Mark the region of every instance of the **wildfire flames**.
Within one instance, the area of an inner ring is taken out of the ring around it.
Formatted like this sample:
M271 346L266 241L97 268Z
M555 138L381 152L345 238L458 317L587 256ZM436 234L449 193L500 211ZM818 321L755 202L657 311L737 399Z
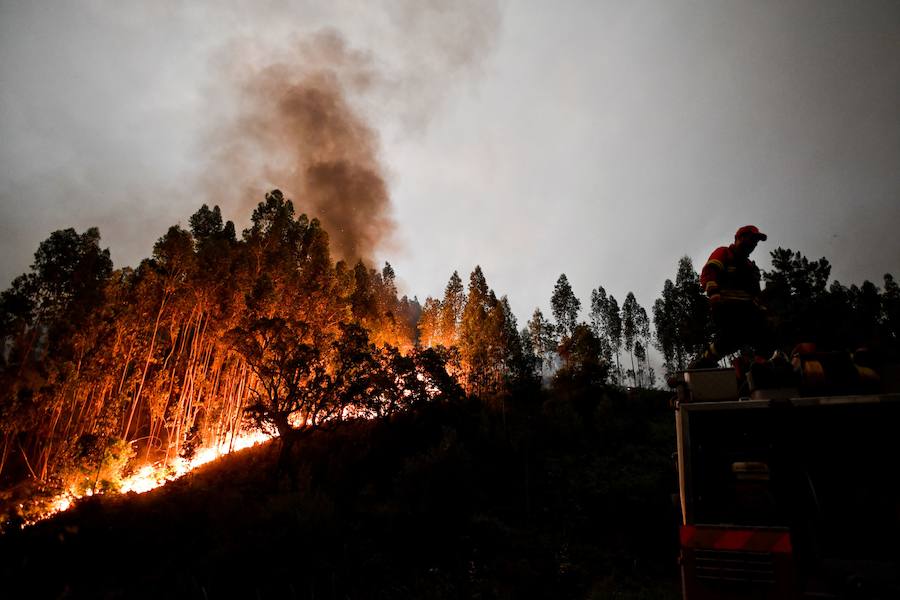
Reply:
M355 51L335 32L323 31L287 53L255 61L237 60L228 77L240 100L208 142L214 162L205 194L252 210L245 231L224 219L220 207L203 204L188 220L189 228L174 224L153 246L152 255L133 268L114 269L109 250L101 248L99 228L58 230L39 246L33 266L0 297L0 414L0 485L16 491L0 490L0 526L7 513L30 524L70 508L79 498L109 491L142 493L157 488L220 456L270 439L268 434L239 435L245 421L286 436L293 430L313 431L326 422L387 416L423 403L456 399L465 391L478 394L512 374L512 339L518 331L508 303L490 290L478 266L472 274L468 298L457 272L452 275L443 300L429 298L424 305L399 293L393 267L373 268L372 258L391 236L390 198L380 159L379 133L367 122L358 100L390 80L392 90L398 81L424 82L417 65L415 77L383 77L367 53ZM490 18L439 39L445 51L449 40L465 40L465 54L450 53L439 72L458 72L487 45ZM443 36L446 32L443 8L423 23ZM297 207L279 188L260 194L274 182L298 199ZM465 331L490 328L489 334L463 336ZM462 339L484 340L458 351ZM130 463L138 449L147 465Z
M161 461L143 466L123 480L119 493L130 493L141 494L162 486L187 474L201 466L230 453L258 445L269 440L272 436L263 432L255 432L237 436L216 446L198 449L191 459L178 458L165 462ZM83 495L71 488L55 498L50 504L49 510L35 519L25 524L30 525L67 510L80 498L94 495L93 490L88 489Z

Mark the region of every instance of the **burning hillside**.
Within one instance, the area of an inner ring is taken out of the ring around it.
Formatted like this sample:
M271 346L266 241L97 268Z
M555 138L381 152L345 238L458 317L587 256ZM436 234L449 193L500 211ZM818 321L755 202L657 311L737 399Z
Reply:
M190 218L191 231L174 226L155 244L153 256L137 268L113 271L95 229L79 235L72 230L57 232L40 246L31 272L21 277L3 296L5 336L3 450L0 474L8 484L28 480L63 492L58 508L71 498L109 490L138 490L163 482L231 448L259 439L259 431L279 434L286 448L307 432L348 419L390 415L415 404L457 395L458 385L445 369L448 356L434 349L416 347L417 302L398 297L389 265L379 272L359 262L352 269L330 258L328 236L316 220L295 213L293 203L275 190L253 212L251 225L238 240L231 222L223 223L219 209L204 206Z
M352 418L384 417L419 403L457 396L465 363L452 351L418 343L419 302L398 295L392 267L371 268L374 252L389 240L393 229L388 188L380 160L378 135L362 107L384 100L414 82L425 99L404 113L424 115L439 99L427 82L472 64L492 37L497 18L496 6L461 5L451 9L419 3L388 10L392 22L429 49L424 60L416 53L392 63L349 46L339 32L326 28L285 45L247 39L232 40L221 47L212 67L217 83L210 90L210 120L203 146L209 164L202 178L204 195L244 211L250 225L241 232L206 203L189 218L189 226L174 225L154 244L152 255L133 268L114 269L97 229L56 231L39 246L31 271L17 278L2 297L3 370L0 374L0 489L7 489L0 504L7 518L21 512L26 522L67 506L73 499L109 491L140 491L159 485L218 455L272 434L289 450L298 436ZM23 485L42 501L21 504ZM261 192L278 186L297 199L297 206L282 191Z
M672 431L665 393L648 394L645 402L626 402L624 393L613 392L609 400L592 395L606 413L619 404L615 419L583 420L564 403L520 396L503 412L478 401L431 403L386 419L359 420L305 437L283 461L276 443L230 455L149 494L85 498L69 511L24 530L0 536L0 577L8 597L185 597L336 598L505 596L510 597L586 597L591 588L609 596L622 586L653 587L647 598L677 597L677 585L667 537L668 468Z

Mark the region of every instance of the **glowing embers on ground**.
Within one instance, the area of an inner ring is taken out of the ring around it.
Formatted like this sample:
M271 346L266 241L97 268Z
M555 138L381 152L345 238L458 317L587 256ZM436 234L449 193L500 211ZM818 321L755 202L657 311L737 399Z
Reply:
M144 493L182 476L195 469L220 457L231 452L241 450L269 440L272 436L261 431L237 437L230 443L223 443L218 446L199 449L190 460L178 457L167 464L158 463L144 466L130 476L124 479L120 488L120 493Z
M119 489L119 493L144 493L161 486L168 482L179 478L197 468L227 454L257 445L271 439L272 435L260 431L241 435L228 442L223 442L217 446L198 449L192 458L186 459L179 457L166 463L162 462L146 465L124 479ZM89 489L83 494L78 494L71 490L66 491L51 502L48 512L28 524L48 518L55 514L69 509L77 499L86 496L92 496L94 492Z

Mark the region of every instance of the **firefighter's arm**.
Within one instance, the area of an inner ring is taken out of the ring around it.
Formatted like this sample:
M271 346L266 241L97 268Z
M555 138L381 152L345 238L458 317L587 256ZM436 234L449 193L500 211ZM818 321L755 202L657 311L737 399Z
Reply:
M722 249L717 249L710 257L701 272L700 281L704 291L711 301L715 302L714 297L719 296L720 292L719 280L724 270L724 265L720 255Z

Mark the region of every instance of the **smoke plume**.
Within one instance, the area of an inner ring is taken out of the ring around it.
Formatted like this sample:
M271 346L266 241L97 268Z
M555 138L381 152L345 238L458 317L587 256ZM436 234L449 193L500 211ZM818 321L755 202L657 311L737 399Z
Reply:
M451 79L477 66L491 46L500 15L494 5L474 3L448 9L437 4L413 3L386 11L388 33L400 43L384 56L351 48L339 31L325 28L292 43L287 51L264 46L258 41L242 41L227 48L220 61L225 86L216 92L216 104L229 106L229 113L214 120L219 123L210 136L212 164L203 186L215 194L214 201L245 215L269 189L280 188L292 199L299 210L319 219L329 234L334 256L348 260L369 259L390 240L396 223L392 220L389 186L380 155L380 139L371 113L410 131L424 127L427 117L441 103Z
M236 111L212 138L218 147L216 177L227 188L217 192L226 197L239 193L238 203L244 210L259 201L266 188L280 188L293 199L300 210L320 219L330 236L332 248L338 257L350 259L367 257L393 230L387 189L378 157L378 136L347 100L347 94L367 88L369 76L366 56L349 51L337 32L325 31L294 47L282 61L260 67L245 65L238 70Z

